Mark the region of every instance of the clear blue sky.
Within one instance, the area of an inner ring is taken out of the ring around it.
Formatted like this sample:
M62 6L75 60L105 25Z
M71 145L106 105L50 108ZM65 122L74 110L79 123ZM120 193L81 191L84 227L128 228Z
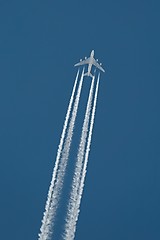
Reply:
M97 111L91 151L85 188L77 231L76 240L152 240L160 240L160 113L159 109L160 99L160 34L159 29L160 17L159 13L160 5L159 0L138 0L132 1L126 0L50 1L33 0L23 1L0 0L0 167L1 171L0 178L0 219L1 239L28 240L33 240L37 238L47 193L66 110L76 72L73 66L79 59L89 55L90 51L94 49L97 58L101 60L106 71L101 78Z

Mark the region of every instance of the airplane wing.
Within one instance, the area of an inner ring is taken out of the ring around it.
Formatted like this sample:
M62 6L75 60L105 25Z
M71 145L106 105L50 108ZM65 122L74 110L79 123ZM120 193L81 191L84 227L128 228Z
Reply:
M105 72L105 71L100 65L100 63L99 65L95 59L93 61L93 65L100 69L101 71Z
M82 61L81 61L78 63L73 66L78 66L82 65L89 64L89 62L90 58L86 59Z

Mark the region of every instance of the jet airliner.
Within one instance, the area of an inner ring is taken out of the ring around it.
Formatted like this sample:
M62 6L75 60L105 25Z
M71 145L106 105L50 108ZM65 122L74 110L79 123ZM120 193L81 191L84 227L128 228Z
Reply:
M73 66L79 66L88 64L88 72L84 74L84 76L88 76L93 77L93 75L91 73L92 64L93 65L97 68L104 72L106 71L100 66L102 65L97 62L99 60L95 60L94 57L94 50L92 50L89 58L86 58L86 59L82 61L83 60L79 60L81 61Z

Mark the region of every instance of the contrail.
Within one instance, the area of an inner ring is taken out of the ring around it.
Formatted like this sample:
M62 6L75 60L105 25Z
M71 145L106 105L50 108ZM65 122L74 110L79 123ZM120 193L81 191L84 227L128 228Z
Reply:
M59 157L57 162L58 162L55 166L54 174L54 178L53 182L51 182L52 186L51 186L49 195L49 199L46 205L47 207L47 211L44 218L45 222L42 222L42 226L40 230L41 232L39 235L39 240L50 240L53 233L53 228L56 214L57 206L58 208L58 203L60 196L63 184L67 162L71 145L74 127L77 114L77 113L79 102L82 86L83 81L84 69L83 69L75 101L72 112L72 115L70 121L66 138L64 142L65 135L67 127L72 104L70 104L70 111L68 111L67 120L65 125L65 129L61 138L62 139L57 156ZM74 91L72 92L75 92L77 82L74 86L75 86ZM74 98L74 94L73 93L72 102ZM79 72L77 74L77 78L78 80L78 76ZM63 146L63 141L64 143L64 147Z
M83 168L81 181L79 189L79 193L78 196L79 196L77 200L77 205L76 218L76 222L77 222L80 210L80 205L83 192L84 187L84 183L87 169L88 160L90 149L92 137L94 123L96 108L98 94L99 84L100 75L99 73L97 81L95 94L94 99L93 107L92 112L90 126L89 133L88 137L86 150L84 163ZM74 229L74 233L75 235L76 228L76 224L75 222Z
M64 239L67 240L73 240L75 236L76 226L80 210L80 205L84 187L84 183L87 169L87 166L90 149L91 142L93 129L95 116L96 107L98 92L99 84L99 80L100 76L99 74L97 81L94 99L93 107L92 112L90 125L88 137L87 141L87 145L85 155L84 164L83 162L80 162L79 166L77 167L78 173L76 180L74 180L72 191L73 192L73 196L71 196L70 204L69 206L67 219L66 224ZM75 185L76 181L77 180L79 187L75 189ZM82 171L82 175L80 176L81 171ZM80 152L80 148L79 146L79 150ZM83 166L81 166L82 164L83 163ZM76 175L76 170L75 173Z
M66 130L67 128L70 115L73 102L76 88L79 74L79 70L78 70L76 78L74 84L71 96L68 107L67 111L63 128L57 153L55 164L52 176L52 178L49 189L46 203L45 207L45 211L43 215L42 224L41 229L40 227L41 234L39 234L39 239L42 239L41 236L45 227L46 222L47 218L47 214L49 210L51 199L52 193L56 178L58 168L61 154L63 145L64 143L64 139L66 134Z
M92 103L94 86L95 77L93 77L90 89L87 106L82 129L81 138L78 151L77 158L74 175L73 179L72 186L69 203L68 204L67 214L66 218L65 231L64 236L63 236L65 240L69 240L74 239L74 231L73 233L74 226L76 223L76 218L75 220L76 214L75 210L76 211L77 211L76 207L78 195L78 192L80 184L82 170L83 166L83 162L85 154L85 150L88 132L90 116L91 114Z

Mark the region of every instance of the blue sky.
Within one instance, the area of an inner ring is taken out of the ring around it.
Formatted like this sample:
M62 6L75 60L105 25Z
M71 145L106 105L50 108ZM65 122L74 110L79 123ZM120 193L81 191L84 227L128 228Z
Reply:
M140 0L130 1L125 0L73 1L40 1L1 0L0 5L0 145L0 173L1 193L0 201L1 215L0 221L1 231L1 239L29 240L36 239L38 234L43 211L63 122L76 72L73 66L79 59L89 55L90 51L94 48L96 57L101 60L106 71L101 77L96 119L85 187L76 236L76 240L107 240L115 240L119 239L128 240L160 240L160 192L159 188L160 176L160 128L159 124L160 120L159 104L160 100L160 75L159 66L160 62L159 1Z

